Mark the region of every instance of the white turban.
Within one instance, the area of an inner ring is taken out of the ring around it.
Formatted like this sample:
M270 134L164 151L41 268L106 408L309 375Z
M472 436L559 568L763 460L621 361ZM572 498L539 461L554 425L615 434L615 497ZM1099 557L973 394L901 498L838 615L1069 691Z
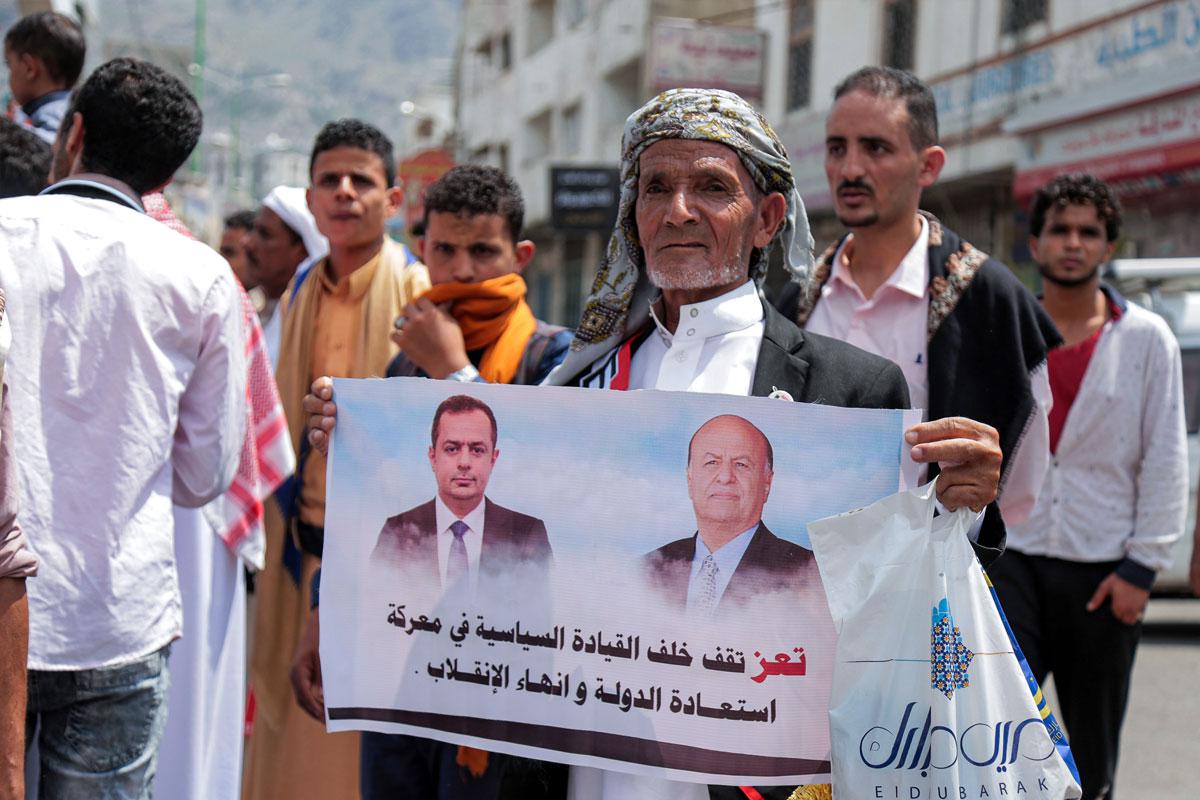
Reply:
M304 243L308 257L305 262L311 262L328 255L328 240L318 230L314 219L307 205L305 189L291 186L277 186L262 200L262 205L274 212Z

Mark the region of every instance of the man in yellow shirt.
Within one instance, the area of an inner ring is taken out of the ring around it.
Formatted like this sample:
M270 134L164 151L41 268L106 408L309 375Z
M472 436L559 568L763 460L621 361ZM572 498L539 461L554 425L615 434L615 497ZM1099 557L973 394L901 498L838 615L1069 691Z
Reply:
M323 725L306 716L292 698L288 680L289 665L308 606L308 587L322 550L325 500L325 455L303 444L304 416L300 402L317 376L361 378L383 375L399 348L388 338L394 320L413 299L431 286L426 268L403 246L386 236L386 221L399 207L402 192L396 187L392 144L380 130L359 120L345 119L326 124L315 140L310 166L309 207L330 248L328 257L295 276L281 300L283 320L277 380L298 460L296 476L278 495L284 518L268 509L268 565L257 581L251 676L256 708L248 751L243 794L245 798L353 798L358 796L358 734L326 734Z

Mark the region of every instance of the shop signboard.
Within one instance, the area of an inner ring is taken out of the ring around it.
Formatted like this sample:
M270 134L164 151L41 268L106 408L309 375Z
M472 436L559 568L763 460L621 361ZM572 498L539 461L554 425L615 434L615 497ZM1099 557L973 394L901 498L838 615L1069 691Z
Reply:
M752 28L713 24L681 19L663 18L655 21L650 35L649 60L647 76L651 94L678 87L701 87L727 90L738 94L751 103L759 103L762 97L765 67L766 33Z
M611 167L551 166L550 175L551 218L553 227L558 230L587 231L611 231L616 218L620 194L619 169Z

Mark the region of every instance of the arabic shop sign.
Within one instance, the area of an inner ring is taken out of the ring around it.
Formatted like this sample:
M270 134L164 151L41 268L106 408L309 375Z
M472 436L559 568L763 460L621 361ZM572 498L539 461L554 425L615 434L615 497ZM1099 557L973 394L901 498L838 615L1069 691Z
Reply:
M1017 197L1027 197L1059 173L1069 171L1085 171L1112 183L1144 175L1169 174L1200 164L1200 91L1144 105L1107 116L1037 132L1025 137L1014 190Z
M553 227L558 230L591 230L602 231L611 230L616 220L620 193L619 169L607 167L551 167L551 215Z
M931 86L937 102L941 134L947 136L990 125L1009 115L1023 102L1075 93L1153 67L1200 56L1200 0L1171 0L1148 9L1123 16L1070 37L1034 47L1012 57L936 82Z
M650 63L646 73L651 94L682 86L699 86L735 92L753 103L761 100L765 71L765 32L751 28L704 23L693 20L663 18L654 22L648 51Z

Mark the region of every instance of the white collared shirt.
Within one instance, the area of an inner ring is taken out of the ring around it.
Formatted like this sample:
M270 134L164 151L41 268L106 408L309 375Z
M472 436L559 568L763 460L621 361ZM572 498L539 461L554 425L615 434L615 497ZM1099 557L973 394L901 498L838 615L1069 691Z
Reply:
M929 234L928 222L920 215L921 232L888 280L868 300L854 280L845 253L854 236L850 234L836 252L832 270L806 327L810 332L831 336L893 361L901 368L909 388L911 407L928 413L929 393L927 356L929 299L927 291ZM1031 515L1049 464L1049 411L1053 401L1045 364L1031 373L1031 391L1036 404L1035 413L1015 453L1005 453L1006 473L998 505L1006 523L1021 523ZM917 483L925 483L928 467L921 464ZM979 522L972 530L972 540L978 534Z
M759 526L758 522L716 550L712 552L699 534L695 535L696 543L688 585L687 606L691 610L699 598L702 589L700 578L701 568L706 558L711 554L717 566L716 583L716 595L718 604Z
M233 479L241 453L246 412L246 374L241 304L233 275L224 260L206 245L188 239L126 204L99 199L54 195L0 200L0 274L15 335L6 374L17 432L14 438L21 474L21 524L40 563L38 579L28 581L30 628L28 666L40 670L83 670L129 662L160 649L182 633L182 614L173 543L173 503L198 508L223 493Z
M282 303L276 301L274 308L266 324L262 326L264 343L268 353L273 371L277 371L282 332Z
M439 574L442 586L446 585L451 546L455 537L450 528L453 523L461 520L470 528L463 536L463 541L466 548L472 587L477 584L485 519L485 501L481 500L477 506L465 516L459 517L448 508L439 495L435 501Z
M1026 523L1008 525L1008 548L1024 553L1086 563L1129 558L1156 572L1170 565L1172 544L1184 533L1189 498L1188 463L1180 348L1166 323L1157 315L1128 302L1120 319L1106 321L1067 417L1033 514Z
M682 306L678 325L674 334L667 332L651 309L657 328L636 351L631 361L629 389L652 389L750 395L765 326L761 301L754 282L749 281L723 295L697 304ZM706 784L686 783L595 768L573 766L570 770L568 800L707 800L709 794ZM723 592L736 567L736 562L719 588ZM698 537L697 554L702 562L701 548L707 551ZM693 559L693 577L699 568ZM729 550L731 542L717 552ZM689 598L693 592L689 582Z
M662 390L722 393L746 396L750 394L765 325L763 307L754 282L748 282L714 299L681 307L679 321L673 334L663 326L652 305L651 314L657 328L636 351L631 361L629 389L650 388Z

